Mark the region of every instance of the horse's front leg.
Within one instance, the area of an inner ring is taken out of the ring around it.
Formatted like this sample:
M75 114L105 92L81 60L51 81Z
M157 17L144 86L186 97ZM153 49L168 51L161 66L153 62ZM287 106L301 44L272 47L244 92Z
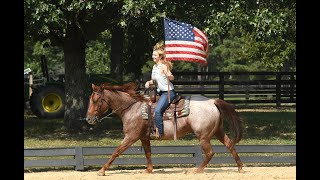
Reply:
M131 146L131 145L137 141L137 139L133 139L128 136L125 136L125 137L121 143L113 153L111 157L106 164L104 164L102 168L98 171L98 175L100 176L104 176L105 174L105 172L110 166L115 159L117 157Z
M151 157L151 151L150 140L148 139L149 140L145 139L141 139L142 145L144 149L146 158L147 160L147 169L144 171L147 173L152 173L153 169Z

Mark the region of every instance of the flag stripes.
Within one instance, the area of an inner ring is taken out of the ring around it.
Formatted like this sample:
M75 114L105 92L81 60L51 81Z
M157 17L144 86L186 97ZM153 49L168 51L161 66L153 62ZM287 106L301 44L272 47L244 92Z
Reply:
M206 35L202 31L195 27L189 24L165 18L165 41L166 59L170 61L183 61L198 62L202 64L202 65L206 65L207 63L206 59L208 55L208 39Z

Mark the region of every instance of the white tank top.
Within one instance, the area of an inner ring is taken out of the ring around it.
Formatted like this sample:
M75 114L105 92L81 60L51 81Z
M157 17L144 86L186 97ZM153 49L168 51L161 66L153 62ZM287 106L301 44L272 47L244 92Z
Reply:
M160 67L162 66L166 66L164 64L160 64L160 65L155 64L153 67L152 72L151 79L156 81L157 83L157 87L158 91L168 91L168 83L167 79L165 75L161 75L160 71ZM175 89L174 88L172 83L170 81L169 88L171 90Z

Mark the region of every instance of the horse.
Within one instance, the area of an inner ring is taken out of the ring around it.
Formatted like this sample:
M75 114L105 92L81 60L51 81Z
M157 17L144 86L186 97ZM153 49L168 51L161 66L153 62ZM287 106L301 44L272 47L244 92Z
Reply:
M152 174L153 168L151 157L151 152L149 131L149 125L148 121L143 119L141 111L142 105L151 101L146 98L144 94L139 92L138 84L134 82L130 82L120 85L113 85L106 83L99 85L92 84L92 93L89 98L86 120L89 124L95 124L105 117L106 112L110 109L122 120L123 126L123 132L125 136L121 143L113 153L111 157L101 168L97 174L104 177L105 173L116 158L138 140L142 143L147 161L147 167L144 172ZM205 158L198 168L191 170L195 173L202 173L214 154L210 140L215 136L231 153L237 165L239 173L243 173L243 164L233 146L241 140L243 132L243 119L236 113L234 105L220 99L212 99L199 95L191 95L189 108L190 112L187 116L177 118L177 128L175 134L178 138L193 132L199 140L204 154ZM164 134L161 140L172 140L174 137L174 125L172 121L163 121L164 127ZM223 119L228 119L234 138L230 139L223 129Z

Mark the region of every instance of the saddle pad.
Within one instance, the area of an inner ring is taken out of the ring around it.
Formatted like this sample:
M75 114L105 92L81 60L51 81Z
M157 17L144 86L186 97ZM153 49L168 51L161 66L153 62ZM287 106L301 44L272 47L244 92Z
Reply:
M190 103L190 96L183 96L183 98L179 101L183 101L183 104L181 108L177 108L176 110L176 114L177 118L182 117L189 115L190 109L189 107ZM164 120L171 120L173 117L174 109L173 111L174 104L171 104L166 110L164 113ZM148 104L145 102L144 101L141 108L142 114L142 118L146 120L148 120ZM156 103L154 103L151 105L152 113L153 114ZM149 99L150 97L147 95L145 95L145 98Z

